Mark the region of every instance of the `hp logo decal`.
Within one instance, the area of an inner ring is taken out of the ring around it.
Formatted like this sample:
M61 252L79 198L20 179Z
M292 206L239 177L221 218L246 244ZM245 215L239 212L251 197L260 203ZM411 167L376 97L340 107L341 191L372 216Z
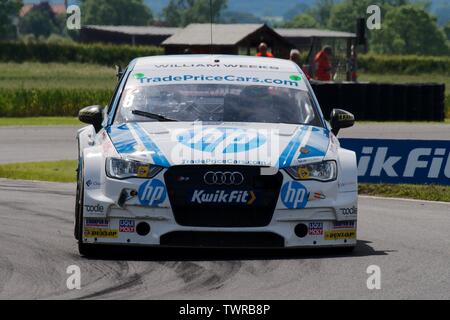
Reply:
M138 191L138 197L140 204L145 206L156 207L162 203L163 203L166 197L166 190L165 186L161 181L156 179L152 179L145 182L141 185Z
M244 181L244 176L239 172L214 172L210 171L204 174L204 182L209 185L221 185L230 186L232 185L237 186L241 185Z
M283 203L287 208L292 209L301 209L305 207L308 201L309 193L304 185L299 182L295 181L291 181L284 184L281 190L281 199Z

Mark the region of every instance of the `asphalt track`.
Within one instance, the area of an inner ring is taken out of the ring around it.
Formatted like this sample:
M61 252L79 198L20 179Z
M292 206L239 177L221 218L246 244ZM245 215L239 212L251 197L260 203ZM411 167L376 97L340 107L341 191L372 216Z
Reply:
M17 162L76 159L77 153L75 139L79 126L52 126L44 127L27 126L19 127L14 126L10 127L0 127L0 163ZM358 123L353 127L345 130L341 130L340 137L376 138L407 139L427 139L446 140L450 139L450 125L446 124L391 123L384 124L378 123Z
M75 185L69 184L0 180L0 299L113 299L117 298L170 299L328 299L450 299L450 204L415 201L392 200L363 197L359 199L358 246L353 254L340 254L330 251L280 250L228 250L224 251L196 250L148 250L91 260L78 255L72 229ZM66 286L67 267L71 265L78 265L81 270L81 290L68 290ZM366 270L369 265L378 265L381 270L381 290L369 290L366 285L367 276Z
M221 251L201 250L147 250L90 260L79 256L73 234L74 184L0 180L0 299L108 299L119 298L172 299L332 299L450 299L450 241L448 237L450 225L450 204L392 199L360 197L357 248L353 254L338 254L331 251L277 250L252 251L246 250ZM0 163L76 159L75 137L78 126L59 126L55 127L0 127ZM450 126L437 124L358 124L350 129L342 130L340 137L428 139L450 139ZM78 265L82 273L82 290L67 290L67 267L71 265ZM371 264L381 267L381 290L369 290L366 285L367 275L366 270Z

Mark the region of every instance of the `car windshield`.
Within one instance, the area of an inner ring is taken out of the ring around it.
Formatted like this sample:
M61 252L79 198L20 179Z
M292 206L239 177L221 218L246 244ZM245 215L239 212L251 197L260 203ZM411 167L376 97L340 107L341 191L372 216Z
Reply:
M167 85L143 86L127 88L122 95L115 121L116 123L137 121L180 121L231 122L285 123L290 124L306 124L321 126L320 118L311 102L310 96L307 91L296 89L273 86L251 85L205 84L171 84Z

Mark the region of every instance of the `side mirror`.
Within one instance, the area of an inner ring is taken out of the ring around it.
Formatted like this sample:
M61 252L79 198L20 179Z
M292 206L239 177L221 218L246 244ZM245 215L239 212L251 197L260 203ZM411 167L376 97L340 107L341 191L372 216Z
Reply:
M79 111L78 117L81 122L93 125L95 129L96 132L100 131L102 127L103 117L103 110L102 112L103 107L96 105L92 106L89 106L84 108Z
M333 109L331 113L330 120L330 124L334 135L337 136L338 133L340 129L350 127L354 125L355 119L353 114L347 111L339 109Z

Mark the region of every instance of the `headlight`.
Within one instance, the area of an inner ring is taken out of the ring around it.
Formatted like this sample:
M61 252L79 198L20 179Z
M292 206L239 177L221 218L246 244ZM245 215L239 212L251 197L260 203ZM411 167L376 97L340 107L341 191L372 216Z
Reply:
M137 161L114 158L106 158L106 172L108 177L119 179L123 179L135 177L138 178L151 178L157 175L163 168L161 167Z
M337 166L335 161L323 161L325 162L315 163L309 164L291 167L285 169L288 174L295 180L307 180L330 181L335 180L337 176Z

